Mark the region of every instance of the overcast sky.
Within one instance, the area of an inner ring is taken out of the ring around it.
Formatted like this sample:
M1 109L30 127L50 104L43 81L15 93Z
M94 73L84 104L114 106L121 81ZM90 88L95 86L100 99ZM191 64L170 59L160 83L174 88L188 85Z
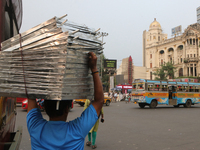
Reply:
M200 6L200 0L188 0L190 1L182 0L123 0L22 0L23 4L23 15L22 26L20 31L21 33L55 16L59 17L65 15L63 14L68 14L67 19L70 21L82 24L95 29L101 28L100 32L107 32L109 35L103 39L106 43L104 46L104 54L106 58L110 59L114 59L118 60L117 66L121 65L121 60L130 56L133 58L134 65L138 66L142 66L142 35L144 30L148 30L150 24L154 21L154 17L160 23L164 33L168 33L168 38L171 38L171 29L177 26L182 25L182 31L189 25L197 22L196 12L196 8Z

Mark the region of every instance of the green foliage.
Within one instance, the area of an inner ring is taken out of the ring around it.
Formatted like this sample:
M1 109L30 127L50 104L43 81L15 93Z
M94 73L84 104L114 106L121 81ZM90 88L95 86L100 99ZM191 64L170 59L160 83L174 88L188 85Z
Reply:
M100 64L101 62L100 69L100 73L101 75L101 72L103 77L104 67L104 59L106 59L103 53L102 55L101 53L100 58Z
M155 78L155 80L166 80L167 79L166 76L165 72L163 68L159 69L157 69L155 73L154 71L153 75L157 76Z
M102 78L102 82L104 89L105 92L107 92L109 88L109 75L107 74L103 74Z
M174 75L176 71L176 67L173 67L175 66L171 63L173 62L166 62L168 63L164 63L164 65L161 65L161 68L156 70L157 71L152 74L156 76L155 79L156 80L167 80L168 76L171 80L172 79L174 78Z
M103 53L102 55L101 53L100 58L101 62L100 60L101 63L100 68L100 75L102 75L102 81L103 87L105 92L108 92L109 88L109 76L107 72L107 69L104 69L104 59L106 59Z

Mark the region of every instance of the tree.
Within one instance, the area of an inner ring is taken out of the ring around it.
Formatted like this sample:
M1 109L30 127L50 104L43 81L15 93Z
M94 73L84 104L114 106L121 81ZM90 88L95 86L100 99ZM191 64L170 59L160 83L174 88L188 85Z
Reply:
M108 91L109 87L109 79L108 70L106 69L104 69L104 59L106 59L103 53L102 55L101 53L100 58L100 64L101 62L100 69L100 75L102 75L102 83L104 90L104 91Z
M104 76L103 75L104 69L104 59L106 59L103 53L102 55L101 53L100 58L100 75ZM102 74L101 75L101 73L102 73ZM103 78L103 77L102 76L102 78Z
M173 79L174 77L174 75L176 71L176 67L173 67L175 66L171 63L173 62L166 62L168 63L164 63L164 65L161 65L161 68L156 70L157 71L153 73L156 77L155 76L155 80L166 80L169 76L169 79Z
M174 75L177 70L176 69L178 68L174 67L174 66L172 62L168 62L164 64L164 67L163 65L165 72L166 70L167 76L168 77L170 78L168 79L174 79Z
M102 83L104 91L106 91L107 92L109 88L109 75L107 74L103 74L102 79Z
M155 72L152 74L158 77L155 77L155 80L166 80L167 78L166 79L165 69L164 71L163 66L161 69L157 69L156 72Z

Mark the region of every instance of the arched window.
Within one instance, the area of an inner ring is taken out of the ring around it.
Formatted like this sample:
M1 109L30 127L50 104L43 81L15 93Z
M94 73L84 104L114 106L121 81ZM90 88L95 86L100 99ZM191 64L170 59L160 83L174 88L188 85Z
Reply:
M168 51L169 52L173 52L175 50L173 48L169 48Z
M183 68L180 68L179 71L179 77L183 76Z
M183 50L183 45L179 45L177 49L178 50Z
M163 54L164 54L164 50L162 50L158 53Z

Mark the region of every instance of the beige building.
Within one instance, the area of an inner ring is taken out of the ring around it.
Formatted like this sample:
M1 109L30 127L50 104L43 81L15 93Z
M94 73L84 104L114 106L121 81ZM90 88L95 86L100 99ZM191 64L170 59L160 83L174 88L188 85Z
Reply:
M135 79L146 79L146 67L138 66L134 66L134 70L133 77Z
M130 55L129 57L122 59L122 63L121 64L117 70L117 75L123 75L124 77L124 82L128 84L132 84L133 79L133 75L134 71L133 72L134 68L133 70L134 66L133 68L132 58Z
M133 65L131 56L123 59L121 64L119 68L118 70L117 68L117 75L123 75L124 79L124 82L128 84L132 83L133 80L136 79L140 78L145 79L146 79L146 67L139 66L135 66ZM129 72L131 71L132 73ZM131 68L130 66L131 64ZM130 79L131 77L131 81Z
M156 78L152 74L156 69L160 68L163 63L164 65L164 62L168 62L170 61L174 63L175 67L177 67L177 71L175 74L176 77L183 76L195 76L195 77L200 75L200 62L199 58L200 54L199 42L200 38L200 24L196 23L188 26L182 34L178 36L175 35L174 37L169 39L167 38L167 34L163 33L162 30L160 23L156 21L156 19L154 19L154 21L150 24L149 29L147 32L146 29L143 33L143 67L146 67L146 78L148 79L152 79Z

